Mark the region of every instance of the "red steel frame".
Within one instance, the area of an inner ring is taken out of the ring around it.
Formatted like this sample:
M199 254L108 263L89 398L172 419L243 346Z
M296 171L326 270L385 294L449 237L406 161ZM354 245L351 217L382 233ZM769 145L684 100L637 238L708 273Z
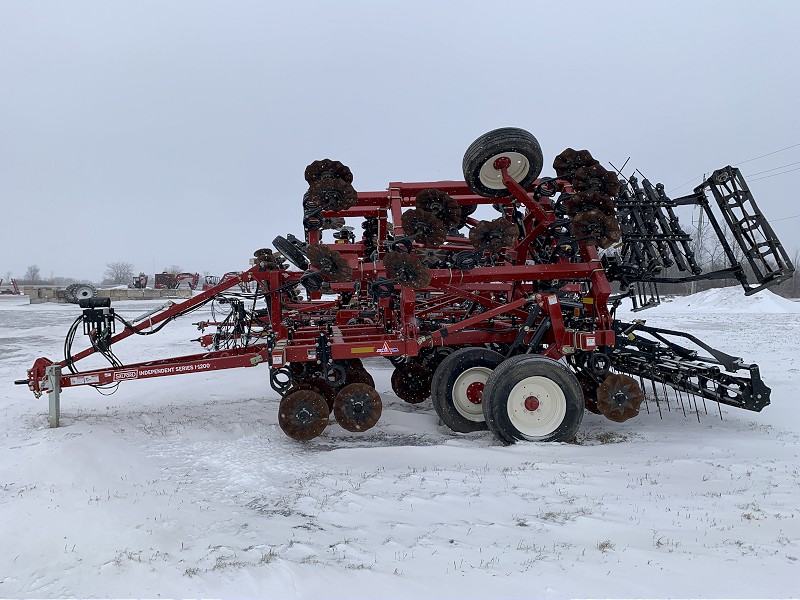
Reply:
M607 303L611 290L595 247L581 243L579 264L562 257L552 264L525 264L529 245L552 225L556 217L549 199L528 192L508 176L503 157L495 163L512 198L490 199L474 195L464 181L446 181L415 183L390 183L387 192L359 192L356 205L344 211L324 211L323 216L378 217L378 261L364 262L364 242L331 244L346 258L353 269L353 280L361 282L360 298L367 298L368 283L387 274L381 260L392 219L394 236L402 235L401 216L403 208L413 207L417 193L432 188L447 192L461 205L502 203L525 207L524 225L529 233L507 252L508 260L502 264L468 270L432 269L430 287L423 291L401 288L396 308L388 297L373 303L374 323L347 324L364 313L359 309L339 308L338 301L325 300L315 292L308 301L292 302L276 289L300 281L300 271L261 271L257 265L181 303L175 304L134 327L141 332L200 305L234 286L246 286L253 281L265 293L270 315L269 324L262 332L269 339L241 347L61 375L60 386L99 385L129 380L268 364L275 369L290 363L314 361L320 333L330 340L330 357L334 360L380 356L417 356L422 348L444 345L480 345L490 342L512 342L517 335L517 326L529 315L523 308L536 303L551 322L544 355L557 359L576 350L592 350L615 343ZM566 328L558 295L536 292L536 282L577 280L584 305L593 314L594 326L589 332ZM28 386L38 395L47 390L45 368L55 363L41 357L28 372ZM469 300L481 305L485 311L467 318L465 311L453 308L454 302ZM432 331L420 331L418 320L440 315L448 317ZM462 237L448 237L446 250L473 249L470 243ZM352 282L330 284L334 292L354 291ZM308 231L308 244L321 243L321 231ZM111 338L113 345L135 333L126 329ZM91 347L73 356L72 364L96 352ZM548 182L562 192L572 190L566 181ZM68 367L66 359L57 365Z

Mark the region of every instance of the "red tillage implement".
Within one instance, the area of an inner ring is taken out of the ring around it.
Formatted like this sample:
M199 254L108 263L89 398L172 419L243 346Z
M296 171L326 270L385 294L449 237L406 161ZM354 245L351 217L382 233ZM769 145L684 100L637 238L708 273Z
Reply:
M104 299L87 299L69 334L65 359L58 363L40 357L22 381L36 394L51 394L51 420L57 425L60 389L76 385L104 386L130 380L265 364L270 370L270 384L281 396L278 420L285 433L300 441L322 434L332 415L348 431L363 431L377 424L383 406L362 358L384 357L393 363L392 387L397 396L412 404L431 398L440 420L457 433L489 429L502 440L566 441L574 437L586 408L619 422L637 415L646 396L646 379L661 410L656 384L675 393L757 411L769 403L769 389L760 380L758 367L714 349L689 334L616 319L615 310L629 296L636 310L659 304L658 284L735 277L749 294L790 277L794 268L736 168L719 169L690 195L674 200L647 180L621 179L601 166L588 151L565 150L554 160L555 177L539 177L544 161L536 138L522 129L504 128L482 135L468 148L463 161L464 180L390 184L386 192L355 192L351 170L335 160L314 161L304 172L309 188L303 199L303 238L276 236L272 248L256 249L251 269L225 278L187 301L163 307L128 322ZM224 303L230 310L222 321L200 323L202 353L124 365L111 350L130 335L147 335L210 302ZM695 260L690 236L681 228L674 209L684 205L698 206L718 237L730 265L705 274ZM109 368L79 372L77 362L99 352L111 362ZM72 340L81 323L92 347L72 355ZM480 204L490 205L499 213L494 220L477 220L471 216ZM621 292L613 296L610 282L618 282ZM349 224L360 220L360 234Z

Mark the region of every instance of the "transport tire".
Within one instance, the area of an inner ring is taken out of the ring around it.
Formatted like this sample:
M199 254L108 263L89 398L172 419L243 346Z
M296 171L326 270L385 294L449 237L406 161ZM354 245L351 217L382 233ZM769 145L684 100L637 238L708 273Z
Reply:
M504 356L490 349L477 347L460 348L448 355L439 365L434 374L431 387L433 405L440 419L452 430L459 433L468 433L487 429L483 412L482 403L486 383L495 368L504 361Z
M535 137L527 131L516 128L501 128L489 132L476 139L465 152L462 165L465 180L470 189L481 197L496 198L509 196L510 192L503 183L501 172L493 167L496 159L504 156L510 159L511 165L508 169L509 175L524 188L539 176L543 167L543 155L539 144Z
M485 385L483 410L488 428L507 444L521 440L547 442L566 442L574 439L584 415L584 396L579 381L573 372L564 365L551 359L536 355L520 355L508 359L495 369Z
M272 243L275 249L279 252L293 265L299 269L304 271L308 269L309 265L308 261L299 248L292 243L286 238L282 236L277 236Z

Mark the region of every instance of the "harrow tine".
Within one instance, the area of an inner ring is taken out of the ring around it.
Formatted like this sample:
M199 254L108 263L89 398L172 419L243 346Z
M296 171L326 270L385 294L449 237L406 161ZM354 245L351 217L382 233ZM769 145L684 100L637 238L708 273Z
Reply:
M671 407L669 397L666 386L662 381L662 388L663 386L664 397L668 407L668 409L671 413Z
M640 374L639 379L640 387L642 390L645 402L646 409L648 414L650 414L648 395L644 384L643 379Z
M651 385L653 392L654 397L656 402L659 407L660 412L660 408L659 399L656 387L655 382L652 378L651 381ZM668 406L668 411L669 409L669 404Z
M682 394L681 394L680 390L676 390L676 394L680 405L682 410L683 410L684 416L686 416L686 411L684 403ZM687 398L687 401L689 404L691 410L691 398Z

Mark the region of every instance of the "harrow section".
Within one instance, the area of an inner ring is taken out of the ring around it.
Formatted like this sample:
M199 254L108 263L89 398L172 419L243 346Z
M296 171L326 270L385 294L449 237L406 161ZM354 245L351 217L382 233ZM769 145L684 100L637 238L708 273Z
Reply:
M305 441L322 434L332 415L342 428L356 433L378 424L383 404L362 358L383 357L395 366L391 381L396 396L414 405L430 398L442 422L457 433L489 429L502 440L565 441L575 436L586 408L619 423L637 415L645 396L645 380L731 406L758 411L769 403L769 389L760 380L757 367L712 349L688 334L618 321L613 314L624 297L631 297L637 309L658 304L657 284L734 275L749 294L787 278L794 269L737 170L727 167L717 172L691 196L671 201L660 184L619 179L584 150L565 149L553 162L556 177L540 177L544 161L536 137L521 129L505 128L482 135L466 151L462 165L464 181L392 182L384 192L355 192L351 169L329 158L311 163L304 172L309 188L303 197L303 236L276 236L271 247L256 250L249 270L229 276L183 303L166 305L129 322L97 299L81 300L82 313L69 333L62 362L39 358L23 380L37 396L47 391L56 402L62 388L79 385L103 386L129 380L227 368L269 365L271 386L281 397L277 420L287 436ZM124 366L112 350L129 335L148 335L211 301L226 306L224 318L198 323L202 353ZM694 255L690 236L682 229L674 209L687 204L701 205L733 264L722 272L703 273ZM77 362L96 352L108 358L110 368L79 372ZM73 356L72 341L80 324L92 346ZM687 339L707 352L708 357L674 342L675 337ZM476 219L477 209L495 211L495 218ZM622 285L622 293L612 297L613 281ZM718 219L706 195L713 194ZM672 266L679 275L663 275Z

